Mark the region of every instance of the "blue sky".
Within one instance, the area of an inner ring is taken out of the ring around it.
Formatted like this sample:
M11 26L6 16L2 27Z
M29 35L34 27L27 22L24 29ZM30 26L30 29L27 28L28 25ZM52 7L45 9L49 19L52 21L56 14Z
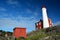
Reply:
M13 29L13 28L18 27L26 27L27 32L32 32L30 31L35 30L35 23L39 21L41 18L42 20L42 14L41 9L43 5L45 5L47 9L47 13L49 18L52 20L53 24L58 23L60 23L60 17L59 19L60 15L60 1L58 0L0 0L0 30L11 31L12 33Z

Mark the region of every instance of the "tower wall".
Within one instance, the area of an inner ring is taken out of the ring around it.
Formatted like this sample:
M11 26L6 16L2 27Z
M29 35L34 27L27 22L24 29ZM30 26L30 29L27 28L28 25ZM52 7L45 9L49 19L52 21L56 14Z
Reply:
M46 9L45 7L42 7L42 11L43 21L43 28L48 28L49 26L47 14Z

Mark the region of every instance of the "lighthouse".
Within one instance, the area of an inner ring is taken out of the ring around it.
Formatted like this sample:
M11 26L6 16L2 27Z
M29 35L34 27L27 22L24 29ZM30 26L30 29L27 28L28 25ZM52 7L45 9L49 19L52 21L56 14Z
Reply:
M52 27L53 26L52 22L50 18L48 18L47 14L47 10L45 6L43 6L42 9L42 19L39 20L41 21L36 22L35 25L36 30L45 28Z
M42 12L43 24L43 28L48 28L49 26L48 18L47 14L47 10L45 6L42 7Z

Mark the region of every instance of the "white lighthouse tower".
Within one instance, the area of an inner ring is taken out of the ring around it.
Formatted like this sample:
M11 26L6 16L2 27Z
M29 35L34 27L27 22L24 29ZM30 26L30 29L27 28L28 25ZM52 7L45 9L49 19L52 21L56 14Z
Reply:
M48 28L49 26L49 24L47 14L46 7L43 6L42 8L42 12L43 20L43 28Z

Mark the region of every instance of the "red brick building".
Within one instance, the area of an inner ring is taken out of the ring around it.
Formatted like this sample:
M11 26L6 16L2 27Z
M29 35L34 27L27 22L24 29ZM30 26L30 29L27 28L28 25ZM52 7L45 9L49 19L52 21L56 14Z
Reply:
M43 21L41 19L39 22L35 23L36 29L36 30L44 28L43 27Z
M15 27L13 30L13 37L14 35L16 39L17 38L21 37L26 38L26 28Z
M36 30L44 28L43 27L43 20L38 21L40 22L35 23L36 29ZM51 19L48 19L49 25L50 28L52 26L52 22Z
M50 27L53 25L51 19L48 19L49 24L49 28Z

